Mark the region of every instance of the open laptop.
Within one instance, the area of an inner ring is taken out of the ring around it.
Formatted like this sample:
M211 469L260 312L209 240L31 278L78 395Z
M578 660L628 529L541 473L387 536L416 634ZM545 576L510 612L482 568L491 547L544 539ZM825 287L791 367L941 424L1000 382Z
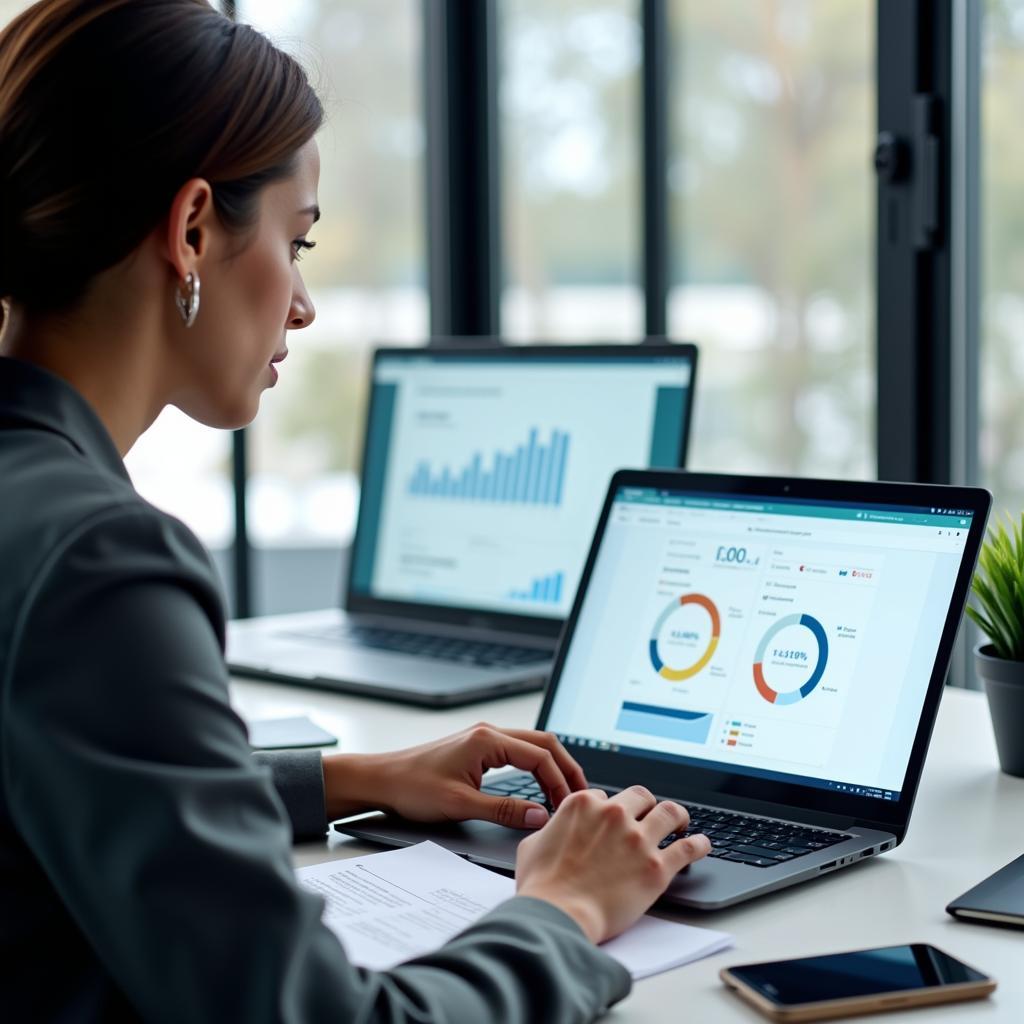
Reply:
M682 466L686 452L697 360L693 344L383 349L374 354L358 517L341 609L232 622L228 630L227 659L232 672L374 695L434 706L452 705L543 686L547 678L558 636L573 599L609 477L621 465Z
M704 831L714 844L711 855L678 876L666 894L668 901L701 909L718 908L837 870L895 847L904 837L990 505L988 491L964 488L624 471L613 478L536 726L556 733L582 765L591 784L610 792L638 783L691 809L691 831ZM510 869L523 833L481 822L435 827L377 815L333 826L341 832L393 846L431 839L481 864ZM487 776L485 790L543 800L530 775Z

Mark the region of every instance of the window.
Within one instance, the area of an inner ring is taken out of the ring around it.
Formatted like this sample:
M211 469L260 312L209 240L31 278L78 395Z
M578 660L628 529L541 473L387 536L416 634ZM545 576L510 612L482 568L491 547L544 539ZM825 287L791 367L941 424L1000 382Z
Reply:
M238 5L238 20L253 24L303 63L326 105L327 122L319 137L321 168L319 195L323 217L310 234L318 248L306 255L302 270L318 313L312 326L291 336L279 386L264 396L259 417L250 431L249 528L254 545L265 550L256 570L257 613L336 601L340 548L352 538L358 494L356 475L370 351L377 343L420 344L427 334L428 311L424 282L420 9L416 0L321 0L285 5L272 0L247 0Z
M643 335L643 304L639 286L639 71L642 52L636 0L502 0L499 6L501 135L505 287L502 304L502 334L511 340L587 342L637 340Z
M670 335L700 344L702 362L692 450L694 465L730 471L857 477L873 476L873 311L874 181L869 164L874 132L874 4L868 0L715 0L668 0L672 34L671 167L673 287L670 294Z

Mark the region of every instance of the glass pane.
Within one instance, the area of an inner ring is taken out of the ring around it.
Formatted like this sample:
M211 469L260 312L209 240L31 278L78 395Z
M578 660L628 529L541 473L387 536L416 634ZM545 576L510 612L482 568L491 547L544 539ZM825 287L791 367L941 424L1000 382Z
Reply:
M252 432L248 519L254 543L271 548L321 548L335 555L353 534L358 496L357 476L369 354L375 343L421 343L428 331L422 200L421 38L418 0L305 0L281 5L277 0L247 0L239 5L239 19L253 24L302 61L326 105L327 122L319 137L321 168L319 196L323 217L310 234L318 248L305 255L302 271L318 313L311 327L290 335L288 360L281 366L280 384L265 397ZM337 560L320 561L331 566L314 585L284 566L280 550L266 564L259 583L267 597L257 609L285 608L321 604L325 586L332 602L337 598Z
M0 0L0 24L5 25L18 14L32 5L33 0Z
M231 477L231 433L202 426L174 407L168 407L128 453L125 463L136 489L151 503L184 521L211 550L222 552L234 542L233 491Z
M1024 144L1019 127L1021 106L1024 101L1024 0L986 0L983 33L981 171L982 246L983 250L981 298L981 420L980 453L983 481L995 494L994 517L1007 511L1017 518L1024 507L1024 363Z
M673 58L672 192L674 281L669 318L671 335L700 344L702 361L692 449L694 466L736 471L863 477L874 475L874 300L872 284L874 240L874 180L870 165L875 120L874 0L670 0Z
M500 7L503 226L506 281L502 304L502 331L508 339L591 342L639 339L643 332L643 305L637 282L640 264L639 171L639 85L641 46L637 0L502 0Z

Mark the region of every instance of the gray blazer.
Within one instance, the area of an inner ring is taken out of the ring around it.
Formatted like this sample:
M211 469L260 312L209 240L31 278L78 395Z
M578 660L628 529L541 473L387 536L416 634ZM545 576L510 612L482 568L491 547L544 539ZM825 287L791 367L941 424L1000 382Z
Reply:
M58 377L23 362L0 357L0 1005L10 1021L86 1021L136 1019L195 1024L210 1022L527 1022L588 1021L629 991L628 973L587 941L573 921L548 903L524 898L511 899L436 953L387 972L371 972L349 965L339 943L320 921L321 900L297 887L289 858L292 837L322 835L326 826L319 754L251 757L244 725L229 706L223 650L224 612L216 578L205 551L186 527L139 498L103 425L82 397Z

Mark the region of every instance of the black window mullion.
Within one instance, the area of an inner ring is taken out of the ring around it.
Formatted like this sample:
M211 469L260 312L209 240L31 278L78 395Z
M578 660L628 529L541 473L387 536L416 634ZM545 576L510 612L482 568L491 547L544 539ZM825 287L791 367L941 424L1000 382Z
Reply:
M948 483L963 477L956 455L964 449L956 431L964 426L952 412L962 382L963 360L954 363L955 340L951 297L956 294L953 259L953 111L964 83L954 82L954 0L877 0L877 57L878 169L876 266L878 403L877 410L878 476L882 479Z
M234 538L232 548L234 617L247 618L252 614L251 559L251 546L247 524L247 494L248 472L247 432L245 428L232 432L232 473L234 504Z
M232 478L234 505L234 536L232 546L232 591L234 603L233 615L238 618L248 618L252 613L251 562L251 546L247 524L247 499L248 465L247 434L245 428L232 432ZM221 9L224 15L233 20L237 18L237 0L221 0Z
M948 0L877 0L878 134L877 250L878 478L939 483L976 483L977 474L979 347L979 232L980 4ZM950 680L963 684L970 678L968 645L962 641L953 653Z
M494 0L423 0L424 78L425 97L428 282L431 336L438 340L464 336L497 336L500 332L500 233L497 40L497 6Z
M642 156L641 190L642 226L642 286L644 294L644 330L648 338L663 338L668 334L668 295L670 283L670 237L668 164L670 53L667 0L641 0L642 61L641 90Z

